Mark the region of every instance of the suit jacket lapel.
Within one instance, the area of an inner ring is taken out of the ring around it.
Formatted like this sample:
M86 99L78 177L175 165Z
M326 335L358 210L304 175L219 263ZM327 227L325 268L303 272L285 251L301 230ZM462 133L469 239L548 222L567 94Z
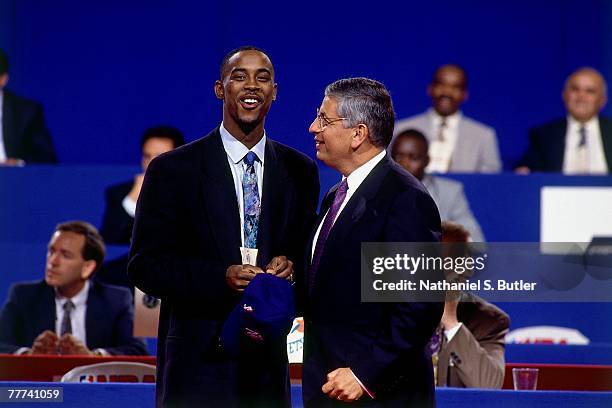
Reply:
M310 266L312 259L312 253L314 244L314 237L326 214L332 203L335 196L335 193L339 186L340 182L333 186L326 194L321 203L320 209L309 238L309 243L307 249L306 255L307 259L306 265Z
M208 218L208 222L212 229L214 236L219 238L215 240L219 252L227 264L241 264L240 248L241 244L240 216L234 184L226 153L223 147L218 127L210 136L211 142L203 152L202 164L203 176L203 201L206 207L206 214Z
M385 156L374 168L361 184L349 200L336 220L327 240L341 240L345 238L351 230L359 221L365 213L368 208L368 202L376 196L382 181L389 171L390 164L389 159Z
M551 162L550 166L554 168L555 171L561 172L563 169L564 156L565 152L567 125L567 120L562 120L564 121L560 121L558 129L555 134L557 140L550 143L545 148L550 148Z
M457 138L451 156L449 167L449 171L453 171L452 168L465 168L466 159L469 162L467 167L472 167L473 156L473 152L475 144L471 139L474 139L466 128L465 120L460 119L458 123L457 132Z
M3 93L2 123L4 144L7 157L17 157L16 150L19 141L15 139L17 133L15 119L13 102L9 92L5 90Z
M260 267L265 267L272 257L280 254L271 253L276 246L277 240L282 238L288 219L287 214L293 198L293 190L289 184L286 170L283 164L279 161L274 142L267 138L266 145L264 165L263 186L257 243L258 251L258 263Z
M608 168L608 173L612 173L612 121L606 118L599 117L600 130L602 141L604 153Z
M104 332L109 329L106 325L101 323L105 320L104 312L106 308L98 293L99 288L94 280L91 280L87 300L87 306L85 320L86 335L87 345L90 349L93 348L99 347L103 344L98 343L103 339L109 337L109 333Z
M34 338L44 331L49 330L55 332L56 313L55 298L55 293L52 287L48 286L45 281L41 281L42 295L39 301L39 305L36 309L36 313L31 316L34 320L35 324L33 325L34 329L33 338Z

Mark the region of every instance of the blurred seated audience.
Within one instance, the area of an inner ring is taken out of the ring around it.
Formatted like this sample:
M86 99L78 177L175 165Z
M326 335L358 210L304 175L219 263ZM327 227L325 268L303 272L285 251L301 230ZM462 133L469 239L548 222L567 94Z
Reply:
M499 308L472 294L462 292L447 292L443 315L440 324L428 346L435 367L436 385L441 386L473 388L502 388L505 369L505 346L504 339L509 330L510 320L508 315ZM468 243L469 233L461 225L449 222L442 222L442 243ZM459 253L454 256L465 256L468 252L466 247L459 245ZM468 278L472 271L462 274L460 279Z
M463 191L463 186L460 182L446 178L425 174L425 170L430 160L428 153L428 141L422 133L414 129L408 129L397 135L392 143L391 150L392 158L399 164L423 183L438 206L441 219L461 224L469 231L471 239L477 242L483 242L485 238L477 221L471 211L466 197Z
M48 130L46 126L42 107L38 102L17 96L6 88L9 78L9 65L7 55L0 49L0 165L15 166L22 166L28 163L57 163L56 153Z
M461 106L468 99L468 79L465 70L460 66L453 64L447 64L437 68L427 89L428 94L432 101L432 107L424 113L396 122L394 135L398 135L408 129L414 128L422 132L427 138L430 145L429 154L431 158L427 168L428 173L462 172L467 173L498 173L502 168L495 129L465 116L460 110Z
M583 174L608 174L612 172L612 119L600 116L600 112L607 102L607 85L602 75L593 68L583 67L572 73L566 80L562 96L567 112L566 118L555 120L529 130L529 146L524 156L517 164L515 171L520 174L526 174L532 172L561 172L568 175Z
M151 160L160 155L184 144L183 134L176 128L168 126L157 126L145 130L140 142L142 155L141 161L142 173L137 174L132 180L111 186L105 191L106 206L100 231L107 245L129 245L132 231L137 201L147 167Z
M70 221L58 225L50 239L46 259L45 279L40 281L15 283L9 291L8 300L0 312L0 352L19 354L108 355L146 355L146 344L133 336L133 298L127 289L103 284L90 279L102 263L105 255L104 242L95 227L83 221Z

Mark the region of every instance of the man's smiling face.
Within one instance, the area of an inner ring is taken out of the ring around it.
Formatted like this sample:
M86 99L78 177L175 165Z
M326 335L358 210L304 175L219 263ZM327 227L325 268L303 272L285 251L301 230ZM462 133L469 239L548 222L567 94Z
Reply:
M215 83L215 92L218 98L224 100L223 111L224 126L231 132L237 127L243 130L253 129L260 125L263 129L263 123L273 101L276 97L277 85L274 81L274 70L270 60L265 54L255 50L247 50L236 53L229 59L223 72L222 79Z

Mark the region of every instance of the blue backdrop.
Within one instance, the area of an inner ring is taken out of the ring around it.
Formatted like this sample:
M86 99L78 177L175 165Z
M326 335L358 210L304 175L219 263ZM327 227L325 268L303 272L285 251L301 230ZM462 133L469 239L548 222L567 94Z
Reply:
M191 141L214 127L220 119L220 102L215 99L211 87L217 78L219 61L230 48L250 43L267 49L276 67L280 93L267 123L269 135L312 155L315 151L307 130L326 84L341 77L363 75L381 80L391 89L399 118L423 111L429 104L425 89L435 66L451 61L465 65L470 75L470 99L465 107L465 113L497 128L505 167L519 157L527 145L526 131L532 125L564 114L559 92L568 73L581 65L593 65L612 81L612 2L605 0L580 0L491 2L483 0L460 1L444 0L432 2L351 1L263 2L232 1L214 2L152 0L89 2L73 0L41 1L29 0L0 0L0 46L6 50L12 63L10 87L19 93L43 101L61 162L77 164L138 164L139 152L138 139L144 127L164 122L180 127Z

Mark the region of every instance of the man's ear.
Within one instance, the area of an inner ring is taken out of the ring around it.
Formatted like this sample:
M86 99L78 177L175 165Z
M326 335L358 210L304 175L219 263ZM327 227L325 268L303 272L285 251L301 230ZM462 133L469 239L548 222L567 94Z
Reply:
M81 272L81 277L84 281L85 280L89 279L95 270L97 265L96 261L94 260L88 260L84 262Z
M221 80L216 80L214 86L214 92L216 97L221 100L224 100L224 93L223 82L222 84Z
M277 97L278 85L277 83L274 83L273 89L272 100L275 101Z
M354 129L352 138L351 142L351 146L354 150L358 148L369 138L369 130L366 124L358 124Z

